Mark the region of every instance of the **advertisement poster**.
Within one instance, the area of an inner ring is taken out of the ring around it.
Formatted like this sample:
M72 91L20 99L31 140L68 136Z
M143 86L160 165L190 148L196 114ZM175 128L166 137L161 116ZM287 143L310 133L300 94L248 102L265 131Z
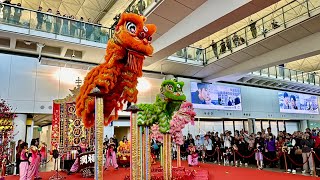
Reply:
M193 104L194 108L201 109L207 109L228 110L242 110L241 101L241 89L238 87L225 86L219 85L200 83L195 82L191 82L191 101Z
M319 114L318 97L314 95L310 95L297 93L288 92L280 91L282 92L278 92L279 104L280 108L280 112L287 113L292 113L311 114Z

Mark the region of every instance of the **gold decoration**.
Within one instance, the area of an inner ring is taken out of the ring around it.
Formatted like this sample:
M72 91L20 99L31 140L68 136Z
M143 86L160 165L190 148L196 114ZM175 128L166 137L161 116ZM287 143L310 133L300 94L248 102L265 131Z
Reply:
M95 138L97 143L95 145L96 150L96 154L97 158L96 157L97 162L96 162L98 167L97 171L98 171L97 177L94 178L97 180L103 180L103 141L104 125L103 120L104 122L103 105L103 101L102 97L96 97L96 109L95 120L96 124L95 129Z
M142 148L139 143L140 142L142 141L142 137L141 134L142 132L140 127L138 127L138 132L137 136L138 136L136 144L138 145L137 148L137 173L138 171L137 176L135 179L139 180L143 177L140 176L142 175L141 172L141 163L142 165L141 158L141 148Z
M172 177L172 160L171 156L172 158L172 153L171 148L172 150L171 145L172 147L171 139L171 135L169 134L167 134L168 138L167 136L168 140L168 147L169 145L168 150L168 170L167 168L168 174L168 178L171 179Z
M164 134L163 147L163 156L164 160L163 167L163 176L165 180L168 180L168 176L167 167L168 167L167 160L167 153L168 149L167 144L168 144L167 139L167 134Z
M80 91L80 87L74 87L74 89L69 89L71 93L72 94L69 94L66 98L54 100L55 105L56 104L71 103L75 102L76 101L76 97L77 97Z
M181 167L181 158L180 154L181 150L180 149L180 145L177 145L177 167Z
M147 134L146 134L148 138L146 140L147 145L146 149L147 153L146 151L146 156L148 159L148 166L146 166L147 170L146 168L147 177L149 177L145 180L150 180L151 178L151 142L150 135L150 131L149 127L145 127L148 128Z
M136 113L132 113L131 116L131 157L130 155L131 159L130 165L131 165L130 171L131 169L130 175L132 180L138 180L139 176L138 169L139 164L138 157L139 159L137 152L138 154L138 139L139 135L138 134L137 119L137 115Z

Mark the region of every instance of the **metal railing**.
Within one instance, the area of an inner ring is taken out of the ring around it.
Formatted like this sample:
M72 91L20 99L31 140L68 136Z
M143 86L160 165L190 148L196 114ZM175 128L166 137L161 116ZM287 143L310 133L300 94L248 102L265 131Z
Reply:
M204 65L208 63L209 60L217 60L227 54L246 47L253 43L250 42L256 42L259 38L263 39L270 33L276 30L280 31L286 28L288 24L297 19L305 15L311 17L312 13L316 10L320 9L320 0L295 0L291 2L278 9L256 21L251 21L250 24L231 34L225 37L205 48L188 47L181 50L173 54L172 56L180 57L190 61L191 60L198 60L198 54L201 54L203 61ZM202 51L203 52L197 54L193 53L198 51Z
M125 12L135 13L138 14L148 15L153 9L159 5L163 0L133 0L130 5L126 8ZM111 27L115 27L117 23L120 18L120 14L118 14L114 17L114 21L115 21Z
M138 14L142 14L146 15L148 10L152 9L152 7L157 5L159 3L163 1L164 0L136 0L127 10L127 12L132 12Z
M306 72L294 70L282 67L283 66L274 66L272 67L266 68L250 73L253 74L268 77L285 80L313 85L320 86L320 76L313 72L313 73Z
M0 3L0 10L3 14L0 14L0 23L2 24L24 28L29 29L29 35L31 30L40 31L79 39L84 40L91 41L99 43L106 44L109 39L113 36L114 29L102 26L102 25L78 20L67 17L63 15L54 15L53 13L43 12L25 8L15 5L3 3ZM163 0L135 0L126 10L126 12L131 12L139 14L143 14L151 10ZM117 23L117 19L115 18L115 23Z
M59 16L49 13L37 11L30 9L25 8L10 4L0 3L0 6L2 14L0 14L0 23L12 26L29 29L30 31L33 30L45 32L74 38L106 44L106 43L113 33L112 29L101 25L73 19L63 16Z
M188 62L193 62L191 61L197 62L201 62L202 65L204 65L205 59L204 49L191 47L188 47L184 48L179 51L178 51L171 56L181 58L187 63Z

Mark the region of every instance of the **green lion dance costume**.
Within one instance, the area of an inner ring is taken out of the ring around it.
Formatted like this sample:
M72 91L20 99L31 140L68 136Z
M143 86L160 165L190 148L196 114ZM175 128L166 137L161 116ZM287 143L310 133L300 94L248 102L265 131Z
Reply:
M175 111L179 110L181 103L187 99L182 90L185 82L179 82L175 79L171 80L164 80L161 85L160 92L156 98L156 102L152 104L138 104L138 106L142 111L138 112L138 125L143 126L151 126L154 124L159 124L159 131L164 134L169 133L170 127L170 122Z

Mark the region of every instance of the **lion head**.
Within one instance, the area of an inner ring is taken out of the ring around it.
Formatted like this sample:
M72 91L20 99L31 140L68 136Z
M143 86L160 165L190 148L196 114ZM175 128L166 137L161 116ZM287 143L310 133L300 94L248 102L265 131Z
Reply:
M114 40L119 44L125 48L130 51L133 51L145 56L151 56L153 52L153 48L151 44L152 39L152 35L156 32L156 26L153 24L145 24L144 22L146 21L146 17L139 15L131 13L123 13L121 16L119 21L115 29Z

